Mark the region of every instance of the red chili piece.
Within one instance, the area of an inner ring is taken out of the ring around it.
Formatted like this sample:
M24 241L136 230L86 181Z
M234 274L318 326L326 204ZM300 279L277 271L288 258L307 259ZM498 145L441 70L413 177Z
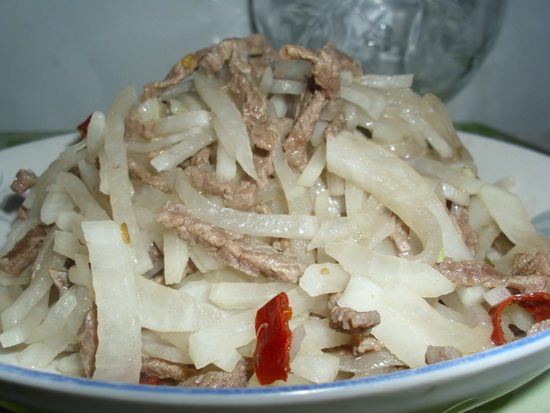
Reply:
M92 117L92 114L90 114L84 121L77 126L77 131L79 132L82 139L86 138L88 130L88 127Z
M286 381L290 367L290 350L292 334L287 322L292 318L292 311L286 293L282 292L269 301L257 311L255 322L255 327L257 343L253 356L253 362L254 370L259 381L263 385L270 384L277 380L282 380Z
M533 292L531 293L512 295L495 306L489 311L492 319L493 331L491 338L494 344L499 345L505 344L506 341L502 327L502 314L506 307L513 304L518 304L532 314L536 323L550 318L550 294L543 292Z

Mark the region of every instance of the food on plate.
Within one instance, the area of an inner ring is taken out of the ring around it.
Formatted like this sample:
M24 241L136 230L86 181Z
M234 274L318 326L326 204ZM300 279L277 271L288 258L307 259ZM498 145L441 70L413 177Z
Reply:
M218 388L329 382L414 368L481 351L548 328L550 293L550 242L535 231L521 202L509 190L507 181L488 183L479 179L475 164L458 137L442 103L433 95L420 96L411 89L412 77L363 74L358 63L329 44L316 51L289 44L275 51L260 34L241 39L229 39L181 58L164 80L146 85L140 97L132 87L120 91L107 113L95 112L77 127L82 139L64 151L39 177L27 168L18 172L11 189L25 198L0 256L0 344L23 366L54 369L62 373L109 381Z

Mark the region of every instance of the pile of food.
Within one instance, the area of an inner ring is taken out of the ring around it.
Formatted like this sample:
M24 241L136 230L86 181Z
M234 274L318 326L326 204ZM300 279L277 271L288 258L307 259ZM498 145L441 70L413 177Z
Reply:
M228 39L182 58L162 81L148 84L139 98L133 88L122 89L107 113L95 112L79 128L83 139L63 152L40 177L23 168L12 184L13 191L25 197L0 258L0 343L5 352L14 351L21 366L55 369L64 374L118 382L213 387L224 387L316 383L374 375L425 365L478 352L542 330L550 324L550 242L536 233L520 201L508 191L507 182L492 184L480 180L468 151L462 145L442 103L433 95L420 96L411 90L412 76L363 75L359 64L330 45L314 51L292 44L275 51L259 35L241 39Z

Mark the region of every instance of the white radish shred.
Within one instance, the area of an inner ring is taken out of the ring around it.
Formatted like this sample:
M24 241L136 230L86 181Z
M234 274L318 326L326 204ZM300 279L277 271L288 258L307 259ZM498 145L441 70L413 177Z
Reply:
M95 357L95 367L94 378L105 380L138 383L141 366L141 325L139 317L139 299L133 262L129 245L124 242L121 235L119 224L112 221L90 221L82 224L83 230L90 256L90 263L93 276L93 284L97 309L98 334L98 345Z

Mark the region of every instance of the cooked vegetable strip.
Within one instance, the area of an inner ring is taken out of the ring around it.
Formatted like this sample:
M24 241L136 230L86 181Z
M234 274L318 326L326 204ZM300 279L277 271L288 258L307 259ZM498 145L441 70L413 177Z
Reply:
M253 162L252 152L249 137L239 111L223 89L221 84L215 79L197 72L194 76L195 85L199 94L212 110L216 117L214 120L214 128L221 143L227 152L237 160L245 172L251 177L257 180L258 178Z
M141 324L139 318L139 299L135 280L136 274L134 270L130 248L122 239L119 225L112 221L90 221L82 224L87 245L89 250L98 323L98 345L95 357L95 367L94 378L106 380L138 383L141 366Z
M221 207L205 198L191 186L184 174L178 173L175 190L180 197L192 211L198 217L212 224L238 233L259 236L281 237L299 239L311 239L317 230L318 225L316 217L308 215L262 214L247 212Z
M430 189L424 181L412 168L389 152L373 143L343 131L341 134L328 140L327 145L327 161L329 170L350 181L370 193L402 219L422 240L424 249L415 259L429 264L437 262L442 250L446 256L456 259L468 259L471 255L436 195Z
M113 220L120 225L125 224L128 230L129 240L132 247L131 251L138 272L143 273L149 270L153 265L147 251L148 246L145 236L139 229L135 212L132 203L132 195L133 189L129 178L127 154L125 149L124 134L124 118L130 107L134 104L136 97L135 88L128 88L121 91L115 100L107 115L105 131L105 153L107 164L102 168L106 171L110 194L110 201Z

